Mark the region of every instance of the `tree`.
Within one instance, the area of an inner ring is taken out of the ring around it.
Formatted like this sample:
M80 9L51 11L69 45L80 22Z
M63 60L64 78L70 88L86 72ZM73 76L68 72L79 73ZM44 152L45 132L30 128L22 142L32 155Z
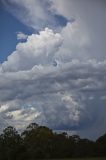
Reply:
M2 150L4 154L4 157L9 160L15 160L19 155L19 153L22 148L22 140L20 136L14 127L10 126L8 127L3 130L3 134L1 136L2 148L3 146Z
M25 146L29 147L27 148L27 152L28 152L32 159L37 158L49 158L50 156L50 151L51 145L50 147L51 143L51 140L53 135L52 130L51 130L48 128L44 126L39 126L36 124L30 124L22 134L22 138L23 136Z
M86 158L84 157L106 156L106 134L98 138L95 142L88 139L83 139L76 135L69 136L66 132L60 133L55 133L50 129L47 127L43 126L39 126L39 125L35 123L31 123L21 135L20 135L14 127L10 126L4 129L2 134L0 136L0 160L31 160L40 159L45 158L43 159L56 158L72 158L72 157L76 158L81 157Z
M102 135L104 136L99 137L96 141L95 145L96 149L94 150L96 150L96 154L99 156L106 156L106 134Z

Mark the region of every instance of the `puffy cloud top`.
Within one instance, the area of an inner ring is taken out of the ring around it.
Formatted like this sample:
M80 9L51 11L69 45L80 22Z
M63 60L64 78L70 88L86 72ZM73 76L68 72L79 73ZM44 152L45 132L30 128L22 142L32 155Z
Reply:
M60 34L58 33L53 33L53 31L47 28L43 31L42 31L38 34L33 34L29 36L28 37L26 42L20 43L16 46L16 51L14 51L2 65L3 71L12 71L27 70L32 68L33 66L38 65L47 65L51 63L52 63L55 53L57 52L62 43L62 38Z

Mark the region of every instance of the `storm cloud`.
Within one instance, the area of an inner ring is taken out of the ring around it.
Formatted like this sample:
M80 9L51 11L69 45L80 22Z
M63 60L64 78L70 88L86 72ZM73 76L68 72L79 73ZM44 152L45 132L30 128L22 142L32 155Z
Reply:
M40 28L41 31L35 32L31 35L26 35L17 33L17 36L20 41L17 45L15 50L7 57L7 61L3 62L0 67L0 116L2 120L5 119L5 124L0 124L2 126L9 124L15 125L19 129L21 129L31 122L36 122L43 125L46 125L55 130L75 131L82 136L91 138L95 138L106 131L105 125L106 125L105 111L106 101L106 60L105 29L106 23L105 16L106 10L105 12L106 5L105 1L85 1L81 0L77 1L59 0L58 1L52 0L48 1L46 0L41 3L42 1L33 0L29 1L21 1L5 0L3 3L6 8L12 13L18 13L17 6L25 9L25 17L23 20L23 9L20 13L18 17L21 21L34 29ZM56 25L55 14L63 17L67 20L67 24L61 27ZM21 42L24 36L25 41ZM35 3L37 5L35 13ZM17 7L13 9L12 5ZM99 124L99 130L96 129ZM40 24L41 20L44 24ZM48 27L52 26L52 30Z

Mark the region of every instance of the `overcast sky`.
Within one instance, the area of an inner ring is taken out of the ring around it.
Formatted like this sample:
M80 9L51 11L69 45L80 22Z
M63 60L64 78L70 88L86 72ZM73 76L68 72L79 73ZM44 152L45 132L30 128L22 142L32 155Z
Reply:
M30 122L35 122L41 125L45 125L55 130L69 131L84 137L95 139L106 132L106 115L105 117L106 109L106 0L1 0L0 5L0 74L0 130L8 125L14 125L18 130L25 128Z

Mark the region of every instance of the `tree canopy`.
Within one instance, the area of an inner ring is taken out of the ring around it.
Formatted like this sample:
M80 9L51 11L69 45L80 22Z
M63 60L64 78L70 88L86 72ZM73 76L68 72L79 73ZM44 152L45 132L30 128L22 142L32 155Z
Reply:
M39 126L39 125L35 123L31 123L20 135L18 132L14 127L10 126L9 126L3 130L3 132L0 136L0 160L30 160L41 159L46 158L44 159L51 158L69 158L74 157L72 158L81 157L102 157L106 156L106 134L100 137L95 141L92 141L88 139L83 139L81 138L77 135L68 135L68 134L64 132L60 133L56 133L52 131L52 130L45 126Z

